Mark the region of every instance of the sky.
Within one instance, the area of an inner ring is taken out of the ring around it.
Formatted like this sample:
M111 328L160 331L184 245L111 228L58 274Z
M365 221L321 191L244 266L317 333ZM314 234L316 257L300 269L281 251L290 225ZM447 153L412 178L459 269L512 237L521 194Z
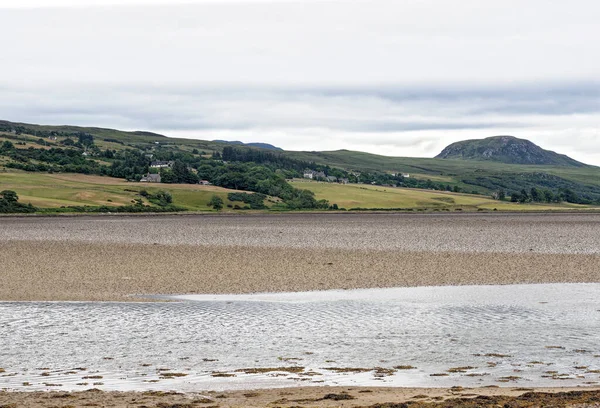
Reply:
M433 157L453 141L509 134L590 164L600 165L600 2L596 0L551 1L547 0L344 0L195 0L181 1L151 0L0 0L0 119L39 124L64 124L153 131L170 136L210 140L219 139L270 143L288 150L356 150L394 156Z

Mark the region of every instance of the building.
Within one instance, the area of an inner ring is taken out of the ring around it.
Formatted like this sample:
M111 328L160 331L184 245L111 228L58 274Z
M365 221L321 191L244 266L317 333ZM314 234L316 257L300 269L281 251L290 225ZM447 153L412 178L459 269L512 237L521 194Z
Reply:
M152 161L150 165L151 168L170 168L173 166L174 162L172 161Z
M337 177L333 176L327 176L326 179L328 182L336 182L338 181Z
M349 182L350 181L346 178L341 178L337 181L339 181L339 183L344 184L348 184Z
M305 170L303 176L304 178L311 179L325 179L327 178L326 174L322 171Z
M141 178L140 181L140 182L159 183L161 182L161 178L160 174L153 174L149 173Z
M207 180L200 180L198 183L198 184L203 185L210 185L211 183Z

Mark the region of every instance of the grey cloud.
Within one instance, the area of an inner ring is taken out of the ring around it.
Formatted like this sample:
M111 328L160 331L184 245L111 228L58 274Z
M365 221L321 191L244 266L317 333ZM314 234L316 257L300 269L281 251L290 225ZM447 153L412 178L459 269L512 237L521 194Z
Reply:
M108 86L103 87L87 86L48 88L39 89L46 96L40 100L35 92L24 92L4 86L3 94L10 95L8 99L0 98L4 113L23 118L42 118L54 123L57 117L92 120L96 117L116 118L115 126L124 121L130 127L184 130L275 128L287 129L316 127L351 132L397 132L422 130L490 129L499 128L525 128L537 125L525 116L544 115L550 116L597 113L600 109L599 101L600 87L591 84L586 87L587 93L581 93L577 87L570 90L565 86L533 91L513 89L467 89L459 90L397 89L392 92L388 89L354 89L276 88L257 90L250 88L229 88L219 89L200 87L189 88Z
M189 137L271 141L284 147L319 149L351 148L387 154L432 155L447 143L460 139L510 133L539 142L548 141L548 147L584 158L600 156L600 50L591 39L600 37L600 3L593 0L572 0L568 2L489 0L483 8L469 0L450 2L432 0L314 1L249 1L190 5L172 4L165 0L162 5L146 6L2 10L3 22L0 26L0 46L3 60L0 79L0 115L8 120L54 124L73 124L156 131Z

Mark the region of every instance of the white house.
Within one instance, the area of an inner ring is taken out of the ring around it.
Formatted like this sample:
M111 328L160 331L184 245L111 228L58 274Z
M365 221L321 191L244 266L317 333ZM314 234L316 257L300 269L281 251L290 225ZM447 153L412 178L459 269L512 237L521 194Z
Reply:
M155 161L150 164L151 169L152 168L170 168L173 166L174 162L172 161Z

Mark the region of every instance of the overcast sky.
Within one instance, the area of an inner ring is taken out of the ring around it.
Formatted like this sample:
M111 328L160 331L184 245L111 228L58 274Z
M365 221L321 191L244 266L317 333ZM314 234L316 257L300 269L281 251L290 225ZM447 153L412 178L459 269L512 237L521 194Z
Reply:
M353 149L388 155L432 157L452 141L506 134L529 139L542 146L600 166L600 0L551 1L547 0L354 0L338 1L306 0L196 0L177 2L161 0L0 0L0 119L43 124L73 124L159 132L169 136L267 142L291 150Z

